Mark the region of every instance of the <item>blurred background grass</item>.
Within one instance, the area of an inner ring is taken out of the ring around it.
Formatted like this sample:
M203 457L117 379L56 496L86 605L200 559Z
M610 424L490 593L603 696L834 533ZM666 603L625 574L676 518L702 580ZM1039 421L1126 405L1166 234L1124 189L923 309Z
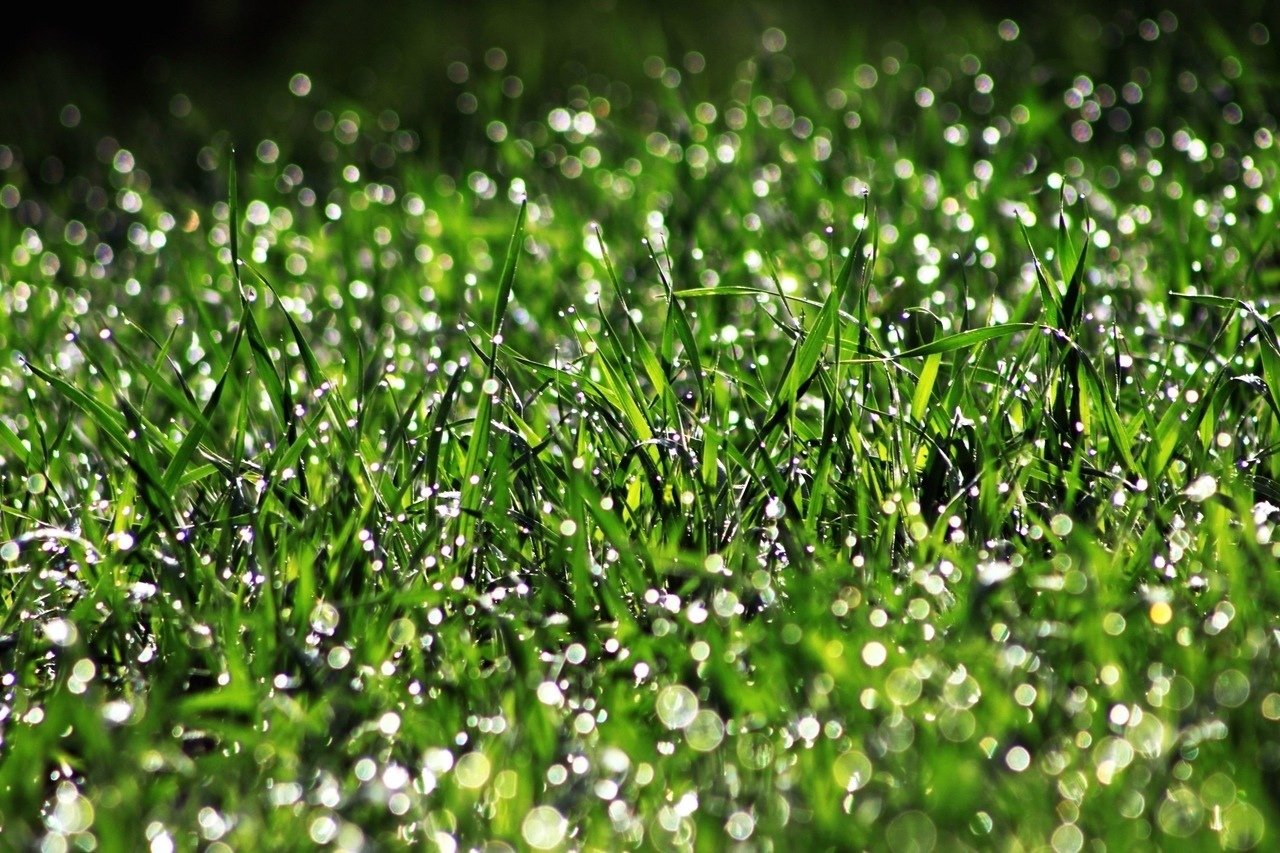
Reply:
M1101 74L1124 61L1124 47L1141 19L1166 10L1205 35L1184 44L1236 45L1248 64L1276 65L1266 58L1272 48L1249 45L1245 28L1260 20L1275 29L1280 5L1268 0L1233 0L1215 3L983 2L953 6L919 2L866 3L794 0L785 3L582 0L447 3L399 1L359 4L325 0L296 3L229 1L203 4L105 4L72 13L54 4L14 4L3 13L9 34L0 56L0 122L5 140L34 155L73 161L92 156L93 134L110 133L138 153L160 148L175 171L170 179L196 181L195 153L217 135L248 145L308 119L285 85L293 73L305 72L328 106L350 101L370 112L393 110L403 126L443 140L445 156L460 139L454 102L460 88L445 75L450 62L481 63L488 49L500 46L508 56L507 68L539 105L590 73L618 81L642 79L644 58L655 55L673 59L696 49L707 59L701 82L710 96L728 91L740 61L759 52L761 32L772 26L784 30L797 71L821 87L852 66L851 58L878 57L897 42L918 62L931 53L979 52L983 45L965 42L983 32L995 41L994 23L1009 16L1021 26L1022 41L1051 76L1081 72ZM69 103L79 108L77 133L68 132L62 109Z

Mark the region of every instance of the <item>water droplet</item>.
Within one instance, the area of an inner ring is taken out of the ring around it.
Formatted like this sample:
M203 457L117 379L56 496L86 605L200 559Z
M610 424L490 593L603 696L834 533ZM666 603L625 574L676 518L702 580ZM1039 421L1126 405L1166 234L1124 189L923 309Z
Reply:
M446 748L431 748L425 752L423 761L425 768L437 776L443 775L453 768L454 764L453 754Z
M988 586L1001 582L1012 575L1014 568L1011 563L1001 560L983 562L977 566L977 578L979 583Z
M491 764L487 756L480 752L469 752L459 757L455 771L455 777L460 785L465 788L472 789L480 788L488 781L491 770Z
M1217 491L1217 482L1215 478L1207 474L1199 477L1183 492L1190 500L1196 502L1202 502L1213 496Z
M1215 681L1213 691L1215 700L1222 706L1233 708L1238 707L1246 701L1250 692L1250 684L1247 676L1238 670L1230 669L1221 673Z
M550 850L556 848L563 840L568 830L568 823L558 810L550 806L536 806L527 813L521 825L521 836L535 850Z
M768 767L774 761L775 753L775 747L773 743L766 735L759 733L746 733L736 738L736 753L743 765L754 770L762 770Z
M330 636L336 631L340 621L340 614L336 607L330 603L322 601L313 608L310 619L312 630L321 635Z
M833 763L832 770L836 783L844 790L848 792L854 792L865 786L872 777L873 769L870 761L865 754L857 750L852 750L839 755Z
M1222 812L1222 843L1225 848L1231 850L1248 850L1257 846L1261 841L1265 833L1265 821L1260 811L1248 803L1236 802Z
M1182 838L1190 837L1199 829L1203 821L1203 808L1197 795L1187 787L1179 787L1170 791L1167 797L1157 810L1157 821L1162 831L1171 836Z
M321 845L327 845L337 836L339 827L334 818L326 813L312 820L309 829L310 839L315 843Z
M1015 746L1008 751L1005 756L1005 762L1009 769L1015 772L1021 772L1026 770L1030 766L1031 760L1031 756L1027 749L1021 746Z
M54 618L44 624L43 631L47 639L56 645L63 647L72 645L78 640L78 630L75 624L65 618Z
M388 637L391 643L397 646L406 646L413 642L416 637L416 628L411 620L402 617L394 620L388 628Z
M864 646L861 654L863 662L870 667L879 667L887 660L887 651L885 646L881 643L877 641L871 641Z
M1082 831L1075 824L1063 824L1056 829L1051 838L1051 846L1055 853L1078 853L1083 847L1085 838Z
M114 700L102 705L101 712L104 720L109 723L115 725L122 725L128 721L133 711L132 705L128 701L122 700Z
M690 747L699 752L710 752L716 749L723 740L725 732L724 723L714 711L708 709L704 709L697 712L685 731L685 738Z
M551 681L543 681L538 687L536 692L538 700L544 704L553 707L559 707L564 701L563 693L555 682Z
M744 811L737 811L730 815L725 824L725 832L736 841L746 841L754 832L755 821L752 815Z
M901 706L911 705L920 697L922 690L922 683L920 678L910 669L904 667L893 670L886 681L885 691L890 701Z
M930 817L921 811L911 810L898 815L889 825L886 830L886 839L889 849L895 853L929 853L934 849L937 839L937 831Z
M672 685L662 689L657 698L655 708L661 722L669 729L684 729L692 724L699 710L699 703L697 698L689 688L682 685Z

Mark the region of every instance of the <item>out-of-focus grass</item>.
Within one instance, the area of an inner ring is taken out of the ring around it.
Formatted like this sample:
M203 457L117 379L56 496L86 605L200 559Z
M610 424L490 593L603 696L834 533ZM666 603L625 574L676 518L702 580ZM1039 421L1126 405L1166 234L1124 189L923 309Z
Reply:
M1158 846L1265 848L1274 839L1280 758L1274 529L1279 501L1280 355L1268 300L1276 285L1275 66L1264 21L1232 27L1121 13L1097 35L1117 42L1103 60L1088 43L1048 53L1013 21L971 22L850 53L825 82L803 71L784 30L770 27L720 88L696 48L642 60L631 78L527 72L502 50L444 67L457 113L433 127L332 95L303 73L287 79L291 109L267 140L242 140L238 158L212 133L196 162L221 200L183 191L185 167L96 138L93 156L54 161L16 143L0 146L0 344L0 501L0 836L8 846L186 847L333 846L768 847L785 838L831 847Z

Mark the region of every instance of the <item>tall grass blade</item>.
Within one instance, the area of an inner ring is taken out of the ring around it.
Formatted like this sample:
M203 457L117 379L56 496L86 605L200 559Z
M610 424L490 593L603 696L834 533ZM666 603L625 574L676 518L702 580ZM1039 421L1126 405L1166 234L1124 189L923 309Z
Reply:
M471 541L475 528L475 517L481 513L487 488L484 473L491 450L490 441L492 411L495 398L501 394L501 385L495 394L486 387L495 375L496 357L501 338L501 331L515 282L527 208L526 201L521 204L508 246L507 253L496 293L489 326L490 344L489 356L485 371L485 381L480 393L462 472L459 525L459 534L473 549L477 543Z

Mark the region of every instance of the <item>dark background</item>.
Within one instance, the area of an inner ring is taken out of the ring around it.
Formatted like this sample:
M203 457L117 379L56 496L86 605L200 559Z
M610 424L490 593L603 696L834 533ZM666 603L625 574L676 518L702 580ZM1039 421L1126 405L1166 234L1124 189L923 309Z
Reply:
M1028 35L1057 36L1037 40L1037 50L1050 49L1055 42L1068 52L1080 49L1075 31L1088 16L1108 23L1120 11L1135 21L1169 7L1189 24L1207 13L1219 22L1280 20L1280 4L1269 0L1229 0L1225 2L1100 2L1096 0L956 3L795 0L780 2L661 0L512 0L352 2L348 0L225 0L202 3L128 2L77 7L38 1L12 4L0 16L0 71L7 82L6 102L25 90L51 103L89 91L121 109L146 108L174 87L217 96L228 111L256 85L303 69L326 79L336 88L358 96L364 72L400 74L407 84L418 69L433 69L435 76L420 83L428 89L441 84L445 56L478 52L498 43L514 56L552 66L571 57L607 73L611 57L633 55L638 41L656 42L655 33L708 54L737 58L755 48L762 28L772 25L783 27L800 64L819 67L844 54L850 43L931 34L944 39L947 22L967 17L1014 18Z
M612 79L636 79L645 55L656 54L674 62L690 48L707 55L704 85L712 95L732 82L737 62L760 51L760 33L774 25L788 33L788 56L818 86L828 85L855 59L877 59L885 43L900 39L918 53L934 44L954 50L955 31L994 33L996 21L1012 16L1040 61L1072 69L1099 67L1141 18L1172 8L1185 32L1210 23L1216 31L1234 32L1254 21L1266 22L1280 42L1280 1L1244 0L1211 3L1023 2L940 3L791 0L777 3L603 0L351 3L334 0L226 0L222 2L95 4L80 9L39 1L10 4L0 20L0 143L25 149L26 159L53 154L72 159L85 154L73 148L105 132L136 148L172 144L177 160L192 160L191 146L216 138L248 145L284 129L296 104L286 85L296 71L311 75L317 100L336 108L351 102L372 113L393 108L407 124L420 127L448 120L459 90L444 73L455 58L477 64L488 47L501 46L510 54L509 72L521 76L540 102L555 96L555 88L583 80L586 69ZM178 130L169 115L175 95L185 95L196 108ZM59 116L68 102L77 105L81 117L72 141ZM956 27L975 18L990 26Z

